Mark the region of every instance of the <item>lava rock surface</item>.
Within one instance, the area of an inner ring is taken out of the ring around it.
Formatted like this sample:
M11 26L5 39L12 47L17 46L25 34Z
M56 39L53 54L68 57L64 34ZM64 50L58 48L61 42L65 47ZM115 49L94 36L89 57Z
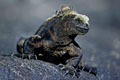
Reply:
M38 60L33 60L23 59L16 57L4 56L0 56L0 80L97 80L97 78L93 75L83 71L81 71L81 76L78 78L71 78L71 76L70 75L64 76L63 73L64 75L64 71L61 71L59 67L58 66L51 63L46 62Z

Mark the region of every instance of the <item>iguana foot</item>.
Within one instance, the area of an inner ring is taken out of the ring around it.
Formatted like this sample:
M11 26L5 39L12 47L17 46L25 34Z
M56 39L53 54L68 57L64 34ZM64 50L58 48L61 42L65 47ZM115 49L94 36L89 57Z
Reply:
M20 54L14 53L16 54L11 54L12 58L14 56L21 57L23 59L33 59L37 60L37 55L31 54Z
M33 54L22 54L22 58L25 59L30 59L28 60L33 59L37 60L37 56Z
M84 71L89 72L91 74L95 75L96 77L97 73L97 68L96 67L92 67L87 65L83 65L85 66L82 66L81 70Z
M65 71L64 76L69 75L73 76L72 77L72 78L77 77L77 79L80 75L80 72L76 69L74 67L70 67L69 65L69 67L65 65L60 64L59 66L61 69L61 70Z

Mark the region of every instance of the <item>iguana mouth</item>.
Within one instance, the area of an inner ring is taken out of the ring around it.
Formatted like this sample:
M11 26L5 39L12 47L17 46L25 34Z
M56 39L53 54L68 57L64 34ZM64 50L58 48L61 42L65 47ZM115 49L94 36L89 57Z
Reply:
M76 26L76 30L81 33L84 34L88 32L89 30L90 29L86 26Z

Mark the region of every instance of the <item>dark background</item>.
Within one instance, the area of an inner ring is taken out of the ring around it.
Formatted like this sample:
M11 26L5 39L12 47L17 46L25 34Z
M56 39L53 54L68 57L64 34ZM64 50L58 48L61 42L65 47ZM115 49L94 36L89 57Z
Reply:
M100 74L99 76L99 80L120 80L119 74L120 74L120 25L120 11L119 7L120 3L120 0L0 0L0 53L3 54L9 54L12 52L16 52L16 43L18 39L22 36L27 37L32 36L39 27L44 21L46 18L52 16L56 10L60 9L61 4L67 4L73 7L74 10L80 13L87 15L90 19L90 30L87 34L83 36L81 35L76 38L76 40L80 45L82 47L84 56L83 57L83 61L87 64L98 67L98 69L102 69Z

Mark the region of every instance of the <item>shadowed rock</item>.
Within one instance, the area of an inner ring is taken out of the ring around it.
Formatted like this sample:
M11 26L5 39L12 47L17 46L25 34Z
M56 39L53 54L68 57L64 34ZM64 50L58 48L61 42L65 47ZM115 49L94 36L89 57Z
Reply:
M66 76L63 75L64 72L60 70L61 69L57 66L53 64L45 62L38 60L31 60L23 59L15 57L4 56L0 56L0 80L97 80L96 77L91 74L81 71L81 76L78 78L70 78L72 77L68 75Z

